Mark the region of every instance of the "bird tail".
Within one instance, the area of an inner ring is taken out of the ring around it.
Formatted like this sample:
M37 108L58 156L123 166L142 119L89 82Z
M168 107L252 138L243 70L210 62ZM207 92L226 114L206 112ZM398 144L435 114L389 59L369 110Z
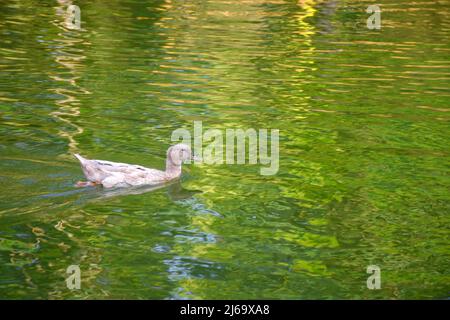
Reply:
M81 163L85 163L84 162L86 159L82 157L82 156L78 154L74 154L74 155Z

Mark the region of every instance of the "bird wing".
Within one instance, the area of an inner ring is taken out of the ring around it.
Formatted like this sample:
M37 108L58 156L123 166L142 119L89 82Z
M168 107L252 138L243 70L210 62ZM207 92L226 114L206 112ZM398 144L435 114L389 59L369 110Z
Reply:
M147 168L138 165L134 165L122 163L100 160L87 160L91 162L91 166L95 167L98 170L105 172L115 172L119 173L128 174L136 171L137 172L141 171L142 172L146 171Z

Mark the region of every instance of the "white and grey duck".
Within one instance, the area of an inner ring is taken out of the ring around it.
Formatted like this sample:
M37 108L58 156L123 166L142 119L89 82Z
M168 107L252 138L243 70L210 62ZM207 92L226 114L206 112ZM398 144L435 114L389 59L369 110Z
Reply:
M144 166L123 163L119 163L101 160L90 160L83 157L78 154L73 155L80 161L83 172L88 181L86 182L79 182L75 185L80 187L101 185L106 188L125 187L162 184L180 177L182 172L181 167L183 162L190 160L194 160L194 157L189 146L185 144L177 144L170 147L167 152L166 167L165 171L143 167Z

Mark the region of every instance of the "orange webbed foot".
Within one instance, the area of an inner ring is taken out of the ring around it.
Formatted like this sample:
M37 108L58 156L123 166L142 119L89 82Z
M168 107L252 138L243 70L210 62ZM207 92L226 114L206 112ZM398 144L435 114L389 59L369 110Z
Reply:
M75 185L75 187L83 187L94 186L98 185L98 183L90 181L78 181Z

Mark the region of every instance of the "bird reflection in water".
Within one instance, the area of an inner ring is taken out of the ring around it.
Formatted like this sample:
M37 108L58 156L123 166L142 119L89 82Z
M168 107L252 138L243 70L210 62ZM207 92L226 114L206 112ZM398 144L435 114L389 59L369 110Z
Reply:
M220 213L208 208L194 197L196 195L203 192L199 190L191 190L183 188L181 184L181 180L177 180L172 182L158 185L111 189L100 189L100 195L97 199L129 195L138 195L153 192L167 187L167 194L172 201L184 206L191 207L196 213L205 214L210 214L217 217L223 217Z
M169 183L165 183L163 184L124 188L106 189L100 188L100 198L107 198L119 196L144 194L165 188L167 188L167 193L172 201L177 201L187 199L198 193L202 192L198 190L189 190L182 187L180 179Z

